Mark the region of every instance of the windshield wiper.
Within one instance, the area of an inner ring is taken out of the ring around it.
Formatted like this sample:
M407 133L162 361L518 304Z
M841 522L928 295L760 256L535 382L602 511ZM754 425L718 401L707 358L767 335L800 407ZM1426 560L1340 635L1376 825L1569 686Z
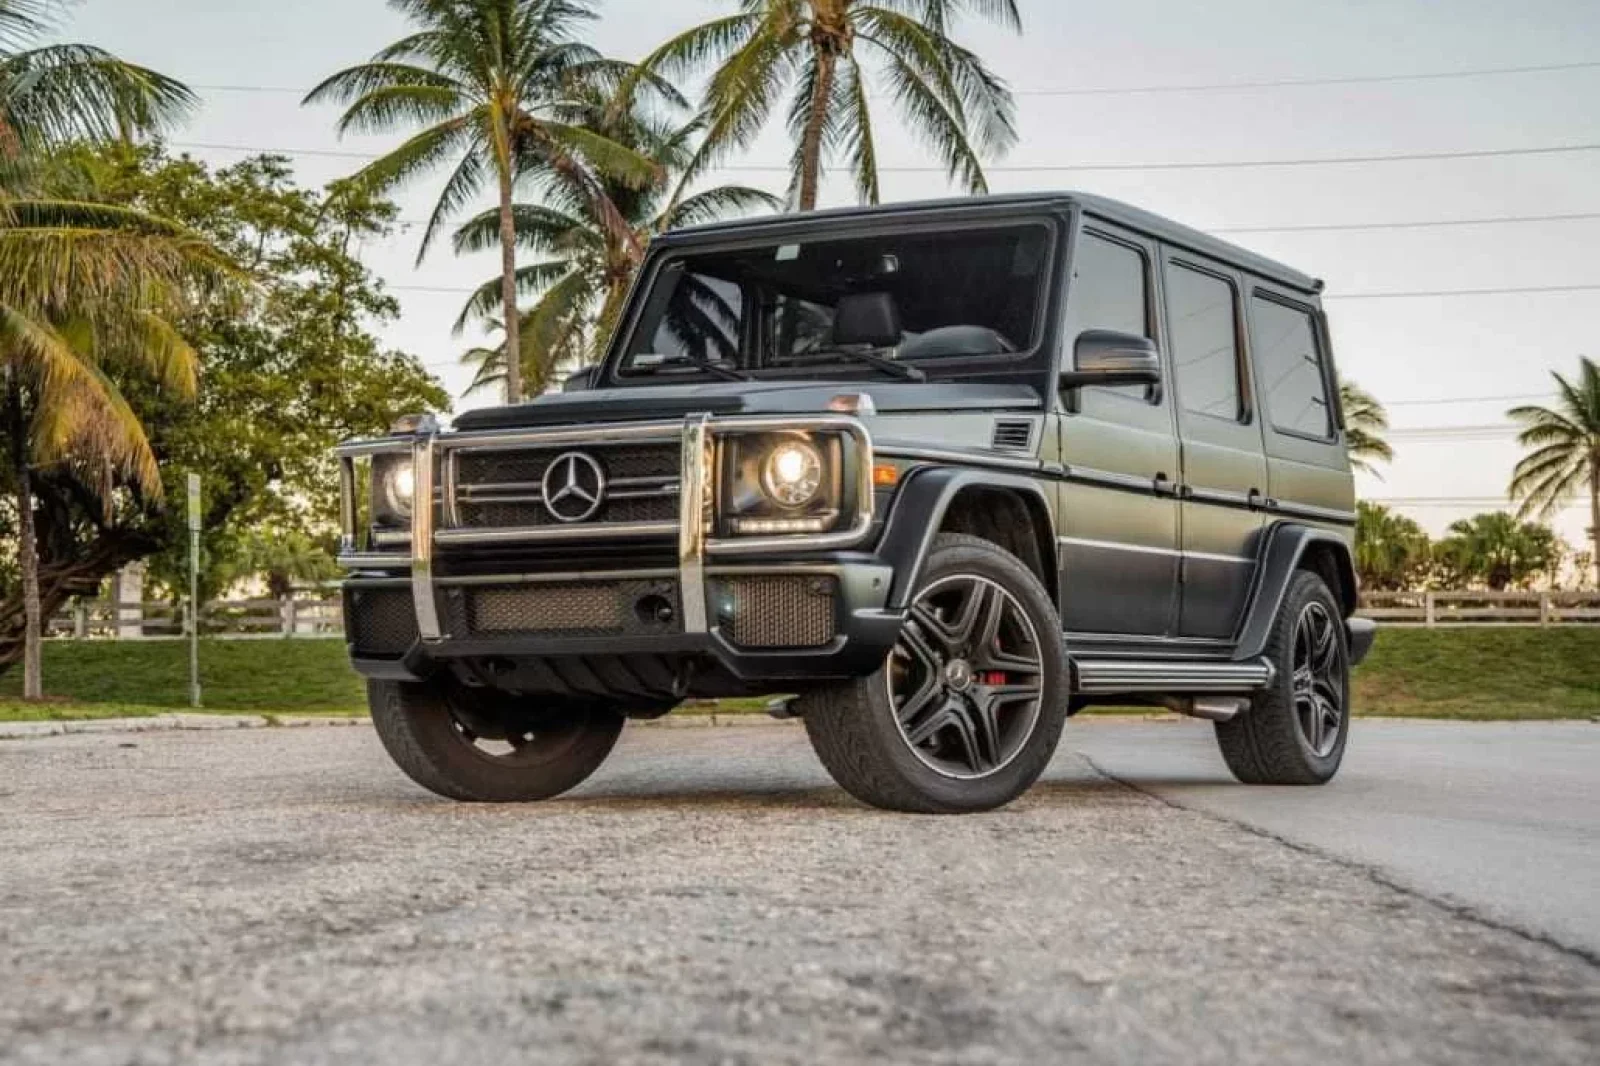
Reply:
M925 382L928 376L918 367L896 361L867 350L839 348L819 348L806 353L808 355L824 355L840 357L867 365L906 380Z
M680 353L664 358L645 367L635 367L633 372L652 373L663 367L688 365L710 373L725 380L748 381L753 380L750 375L738 370L724 366L714 361Z

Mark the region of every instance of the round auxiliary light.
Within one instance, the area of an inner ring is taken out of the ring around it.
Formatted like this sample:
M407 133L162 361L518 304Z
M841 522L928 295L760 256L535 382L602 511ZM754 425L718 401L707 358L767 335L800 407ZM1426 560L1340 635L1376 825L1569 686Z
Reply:
M816 497L822 485L823 466L820 452L810 443L799 440L784 440L771 450L763 463L761 480L764 491L773 501L784 507L793 508L805 505Z
M414 469L411 460L407 459L391 463L382 475L382 485L383 499L387 510L394 514L402 516L409 515L412 508L415 491Z

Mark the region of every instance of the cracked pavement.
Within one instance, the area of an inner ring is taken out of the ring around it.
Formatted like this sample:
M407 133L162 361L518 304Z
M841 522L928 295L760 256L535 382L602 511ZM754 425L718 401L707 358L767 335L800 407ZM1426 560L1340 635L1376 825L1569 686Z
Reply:
M1594 1063L1600 1056L1600 973L1582 912L1600 849L1600 803L1539 818L1537 802L1592 798L1600 775L1600 727L1555 725L1508 739L1446 724L1359 722L1346 774L1326 790L1247 789L1225 783L1202 722L1071 722L1047 779L1010 809L955 819L868 811L832 786L795 728L630 729L605 769L573 796L529 807L453 805L416 789L390 765L368 728L62 736L0 746L0 1063L804 1063ZM1576 753L1545 793L1519 742ZM1547 878L1551 903L1501 906ZM1450 761L1458 737L1475 752Z

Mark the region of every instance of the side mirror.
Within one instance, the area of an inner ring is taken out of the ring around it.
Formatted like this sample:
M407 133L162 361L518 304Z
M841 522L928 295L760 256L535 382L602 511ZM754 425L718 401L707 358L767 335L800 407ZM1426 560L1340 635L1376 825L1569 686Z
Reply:
M599 375L600 365L593 365L579 370L563 379L562 392L585 391L595 388Z
M1106 330L1086 330L1077 337L1074 347L1074 368L1059 375L1061 387L1139 385L1159 385L1161 375L1159 351L1154 341L1146 337Z

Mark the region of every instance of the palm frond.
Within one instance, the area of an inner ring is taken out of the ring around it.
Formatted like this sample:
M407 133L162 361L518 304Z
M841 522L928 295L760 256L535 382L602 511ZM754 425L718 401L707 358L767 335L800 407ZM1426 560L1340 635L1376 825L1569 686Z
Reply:
M570 261L550 261L518 267L514 276L516 291L519 297L542 292L560 279L576 272ZM453 332L458 335L474 320L491 318L501 306L501 278L496 277L481 284L469 297L453 326Z
M79 44L58 44L16 53L0 59L0 108L5 123L26 146L44 148L78 139L109 140L135 133L155 133L181 120L197 106L198 98L182 83L141 66L125 62L100 48Z

